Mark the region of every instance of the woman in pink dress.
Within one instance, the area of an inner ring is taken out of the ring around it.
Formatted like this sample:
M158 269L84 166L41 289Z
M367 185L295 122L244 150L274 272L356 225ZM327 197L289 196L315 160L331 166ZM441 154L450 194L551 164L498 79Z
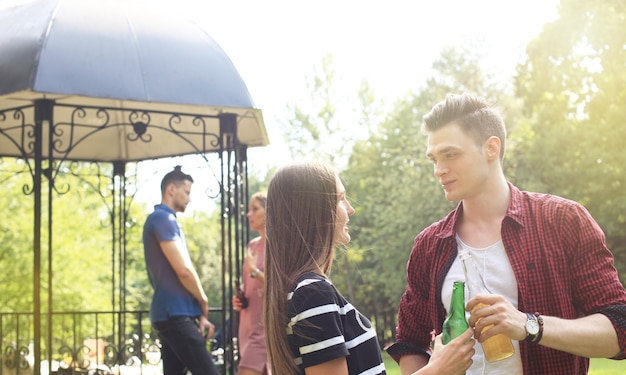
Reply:
M244 259L242 276L243 280L243 290L248 303L247 307L243 308L240 300L235 295L232 301L234 310L239 311L239 328L238 333L239 355L238 375L267 375L272 374L269 370L263 320L263 305L265 281L264 265L265 251L265 215L266 197L265 193L255 193L251 198L247 215L250 229L258 232L260 236L250 241L248 245L248 253Z

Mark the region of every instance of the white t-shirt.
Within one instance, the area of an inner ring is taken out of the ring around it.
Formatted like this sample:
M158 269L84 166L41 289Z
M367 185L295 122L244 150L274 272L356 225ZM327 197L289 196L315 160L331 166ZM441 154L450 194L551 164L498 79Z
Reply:
M457 242L459 249L463 248L468 249L489 291L494 294L502 295L516 307L518 306L518 292L516 279L501 240L490 246L483 248L474 248L466 246L457 235ZM494 362L486 362L481 345L477 344L474 348L476 352L473 358L473 365L467 370L466 375L494 375L498 374L517 375L522 375L523 373L518 340L513 340L515 352L513 356L503 360ZM465 278L461 261L457 256L444 280L441 294L442 302L446 310L449 311L450 303L454 281L464 281ZM470 297L466 286L465 291L465 302L469 301Z

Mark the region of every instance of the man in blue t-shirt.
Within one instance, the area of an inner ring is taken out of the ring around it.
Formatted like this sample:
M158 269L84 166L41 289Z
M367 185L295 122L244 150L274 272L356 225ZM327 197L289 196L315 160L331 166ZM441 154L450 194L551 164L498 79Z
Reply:
M214 332L214 325L208 321L208 301L188 252L183 232L176 220L176 212L183 212L190 201L190 193L193 180L191 176L182 172L180 166L176 166L174 170L165 175L161 184L162 202L154 207L154 212L149 215L144 225L143 238L145 260L148 274L154 293L150 309L151 322L161 341L162 346L161 351L164 375L185 375L189 370L193 375L218 374L206 346L206 339L212 337Z

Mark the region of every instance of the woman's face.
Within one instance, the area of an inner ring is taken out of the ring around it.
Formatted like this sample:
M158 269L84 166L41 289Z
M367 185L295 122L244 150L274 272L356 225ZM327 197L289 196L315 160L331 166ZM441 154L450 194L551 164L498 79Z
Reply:
M259 200L255 198L250 202L249 207L249 211L247 212L247 216L249 223L250 229L257 231L264 230L265 226L265 208L261 204Z
M340 179L337 177L337 195L338 199L333 244L335 246L348 244L351 239L348 226L349 218L355 212L354 209L348 201L346 197L345 189Z

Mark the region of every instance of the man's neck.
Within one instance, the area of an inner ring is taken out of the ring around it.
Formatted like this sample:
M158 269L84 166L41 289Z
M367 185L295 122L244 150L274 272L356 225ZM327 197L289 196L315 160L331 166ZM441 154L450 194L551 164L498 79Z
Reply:
M506 213L510 200L510 187L503 176L486 187L483 192L473 197L463 200L463 215L457 231L462 240L471 246L479 247L491 245L500 239L500 235L501 223Z
M174 208L172 204L171 204L167 201L166 200L162 200L161 204L166 206L176 213L177 214L178 212Z
M510 188L504 176L500 175L490 182L486 183L484 189L478 194L470 198L463 199L463 216L468 216L473 220L489 219L489 217L504 217L510 201Z

